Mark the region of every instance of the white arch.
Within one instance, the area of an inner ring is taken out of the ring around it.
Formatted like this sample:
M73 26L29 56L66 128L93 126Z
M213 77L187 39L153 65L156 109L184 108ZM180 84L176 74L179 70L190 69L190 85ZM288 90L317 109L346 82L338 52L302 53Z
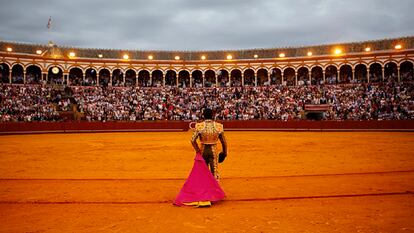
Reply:
M11 63L6 61L5 61L1 61L0 64L6 64L8 67L10 71Z
M399 62L393 59L389 59L389 60L384 61L382 66L385 67L385 65L390 64L388 63L393 63L397 65L397 68L399 66Z
M307 63L303 63L297 66L297 71L301 68L308 68L306 69L310 70L310 65L306 64Z
M378 60L373 60L375 61L371 61L367 63L367 66L368 68L372 65L376 63L380 64L381 66L381 67L385 65L380 61Z
M28 63L24 69L27 71L27 68L31 66L34 66L39 68L42 73L42 69L43 70L41 66L41 65L34 63L29 63L29 65Z
M227 71L227 72L230 76L231 71L232 70L230 70L226 67L219 67L218 69L214 69L216 70L216 74L220 71L224 70Z
M297 70L292 67L288 66L284 68L282 72L282 77L284 75L286 70L289 69L293 69L296 74Z
M177 69L177 73L180 73L182 71L187 71L188 73L192 73L190 71L191 69L184 67Z
M299 71L299 70L303 68L304 69L306 69L309 73L310 69L309 68L305 66L302 66L298 68L297 71L298 73Z
M245 69L244 67L241 71L243 75L246 71L247 70L251 70L255 73L256 73L256 69L253 67L245 67Z
M85 74L88 69L92 69L96 71L98 71L98 67L94 66L88 66L84 68L85 70Z
M326 63L324 67L323 65L323 70L325 70L330 66L334 66L338 71L339 69L339 68L337 64L335 63L327 63L327 65Z
M207 72L208 71L212 71L213 72L215 77L217 76L217 71L211 68L206 68L208 69L204 69L202 72L203 76L204 74L204 77Z
M76 64L73 64L66 68L67 72L68 72L73 68L77 68L81 69L84 74L85 70L84 66Z
M375 64L379 64L381 68L381 70L384 66L385 65L380 62L372 62L372 64L371 62L367 68L371 69L371 66Z
M110 74L112 74L112 70L110 68L106 67L100 67L97 71L98 76L99 74L102 70L106 70L109 71Z
M315 65L310 68L311 73L314 68L320 68L323 72L324 70L324 69L322 65L318 64Z
M353 69L355 69L357 65L363 64L364 66L365 64L366 68L368 63L363 61L357 61L353 63L351 63L352 70Z
M238 70L236 71L240 71L241 75L243 75L243 73L241 69L237 68L232 68L230 72L229 73L230 77L232 72Z
M137 70L135 68L131 67L128 67L126 68L124 73L126 74L127 72L131 70L132 71L134 71L136 75L138 74Z
M151 74L155 71L160 71L164 76L165 74L165 72L162 68L158 67L154 67L150 69L149 70L150 74Z
M22 67L23 71L25 70L24 65L20 63L16 62L14 62L11 67L10 70L13 70L14 67L18 65L20 65Z
M200 71L203 75L205 74L205 70L203 70L199 68L194 68L196 69L192 69L189 73L192 75L192 73L196 71Z
M257 73L261 70L265 70L268 75L270 71L269 70L267 67L260 67L256 69L255 72L256 73Z
M165 71L163 71L165 74L169 71L173 71L177 74L178 73L178 69L177 69L173 67L169 67L163 70Z
M114 71L119 69L123 75L125 72L124 68L122 67L116 66L118 67L113 68L111 72L111 76L114 72Z
M153 69L150 71L150 75L151 75L156 71L160 71L163 75L164 77L165 74L163 70L161 69Z
M355 69L358 67L356 66L361 66L359 65L366 67L364 68L368 69L368 65L365 63L357 63L359 64L355 64L354 70Z
M87 72L85 71L80 67L76 66L72 66L68 68L68 72L69 74L71 70L74 69L80 69L82 71L82 75L83 74Z
M191 74L191 72L190 71L186 69L184 69L180 70L177 74L178 75L182 72L187 72L190 76Z
M346 63L344 63L340 65L338 69L340 71L342 67L347 66L349 66L351 69L352 71L353 67L352 64Z
M410 63L414 66L414 61L410 59L403 59L405 60L401 60L398 65L398 66L402 66L400 65L405 62L409 62Z
M147 71L151 76L151 74L150 70L146 68L141 68L143 69L139 69L136 71L138 76L140 72L143 71Z
M34 62L29 62L31 63L26 63L28 64L24 65L24 69L27 69L27 67L34 65L38 67L42 70L43 70L43 69L42 65Z
M178 72L174 69L167 69L165 70L165 74L166 76L169 71L172 72L174 72L177 76L178 74Z

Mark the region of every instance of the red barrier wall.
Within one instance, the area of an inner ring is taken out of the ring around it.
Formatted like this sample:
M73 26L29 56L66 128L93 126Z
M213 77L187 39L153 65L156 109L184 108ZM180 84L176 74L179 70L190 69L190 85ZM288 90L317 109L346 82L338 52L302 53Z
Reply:
M406 120L404 121L290 121L286 122L280 121L234 121L224 122L225 128L245 130L253 130L256 128L263 130L331 130L339 130L337 131L346 130L401 130L414 131L414 121Z
M146 121L142 122L34 122L0 123L0 134L13 134L36 133L60 133L83 132L115 132L144 131L148 132L155 131L185 131L189 130L189 122L185 121ZM414 121L333 121L290 121L286 122L265 120L267 121L222 121L226 130L260 130L301 131L353 131L357 130L364 131L414 131Z

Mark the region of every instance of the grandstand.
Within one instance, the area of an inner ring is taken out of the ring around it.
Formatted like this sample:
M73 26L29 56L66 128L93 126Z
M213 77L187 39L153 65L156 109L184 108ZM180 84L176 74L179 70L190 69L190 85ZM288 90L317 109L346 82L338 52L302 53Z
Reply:
M226 51L131 51L100 49L91 49L60 47L56 45L42 45L15 43L0 41L1 73L1 79L3 83L25 83L29 84L40 83L92 86L133 86L144 87L167 86L187 87L236 86L259 86L281 84L288 85L352 83L372 83L394 79L398 81L413 81L413 68L414 36L394 39L293 48L281 48Z
M103 121L140 121L159 120L198 121L201 115L200 109L205 105L211 105L217 111L217 120L274 120L285 121L310 119L342 121L347 120L412 120L414 116L413 91L414 37L361 42L292 48L282 48L224 51L131 51L61 47L53 44L45 45L0 42L0 79L2 83L0 121L61 121L66 120ZM311 106L324 105L323 111L309 111Z

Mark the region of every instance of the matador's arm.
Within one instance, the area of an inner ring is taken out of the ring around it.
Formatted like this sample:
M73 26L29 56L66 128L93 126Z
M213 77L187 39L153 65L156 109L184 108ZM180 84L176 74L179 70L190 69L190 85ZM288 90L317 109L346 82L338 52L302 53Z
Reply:
M219 134L219 139L222 145L222 150L225 155L227 155L227 144L226 139L224 135L224 132L223 132Z
M196 130L193 134L191 141L191 143L196 152L197 153L201 153L201 151L199 147L197 141L198 136L199 138L199 132Z

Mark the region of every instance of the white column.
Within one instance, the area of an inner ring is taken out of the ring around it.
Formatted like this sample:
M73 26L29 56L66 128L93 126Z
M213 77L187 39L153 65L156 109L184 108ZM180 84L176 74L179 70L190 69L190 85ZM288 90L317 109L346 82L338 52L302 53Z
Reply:
M336 83L337 85L339 83L340 79L340 71L341 70L337 69Z
M179 74L176 74L176 85L178 88L179 84Z
M352 68L352 78L353 82L355 78L355 70L356 69Z
M257 80L258 76L257 78L257 72L254 72L255 84L256 87L257 85L257 84L258 78Z
M321 70L323 71L323 81L325 85L326 82L326 77L325 70Z
M401 82L400 71L400 66L397 66L397 70L398 74L397 72L398 82Z
M271 78L270 77L272 73L273 75L272 70L273 70L272 68L269 72L269 69L267 73L267 78L269 80L267 80L270 87L271 82Z
M295 86L297 86L298 85L297 74L298 73L295 69Z
M149 77L150 79L150 87L154 86L153 85L153 73L150 73Z

